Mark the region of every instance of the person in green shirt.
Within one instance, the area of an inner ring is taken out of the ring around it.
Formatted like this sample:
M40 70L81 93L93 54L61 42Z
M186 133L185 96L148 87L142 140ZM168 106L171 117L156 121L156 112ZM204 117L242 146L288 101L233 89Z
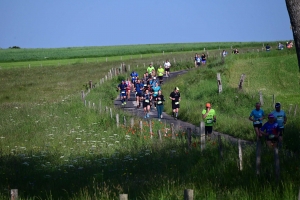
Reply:
M164 68L163 68L161 64L160 66L157 70L159 81L160 86L163 82L163 76L165 72Z
M213 125L214 122L216 122L216 114L215 110L211 108L211 104L210 103L206 103L206 109L203 109L202 114L202 118L204 119L205 125L205 135L209 137L211 137Z
M153 69L155 72L155 69L152 64L149 64L148 68L147 69L148 74L149 76L152 75Z

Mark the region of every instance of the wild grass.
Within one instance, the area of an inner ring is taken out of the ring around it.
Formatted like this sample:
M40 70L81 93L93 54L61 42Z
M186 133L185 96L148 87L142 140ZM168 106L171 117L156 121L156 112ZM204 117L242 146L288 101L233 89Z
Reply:
M99 80L105 76L110 69L119 66L120 62L69 64L64 66L1 69L0 108L0 199L7 199L10 195L10 189L18 188L20 199L118 199L120 193L128 193L130 199L182 199L184 188L194 189L194 199L296 199L299 187L299 164L298 154L280 151L281 167L281 179L276 183L273 161L273 152L263 146L261 176L255 176L255 146L243 147L243 171L239 171L237 166L238 152L237 146L223 141L224 158L219 157L218 143L214 140L207 142L205 151L201 151L199 137L193 136L191 150L186 143L186 132L177 132L175 140L171 139L170 130L165 128L165 124L152 120L153 133L151 138L148 121L143 121L143 132L140 131L138 118L134 118L134 127L129 127L130 116L119 109L114 109L113 100L119 95L115 90L116 85L129 73L122 75L100 85ZM234 115L239 125L236 130L243 128L239 120L246 110L247 116L250 109L256 100L245 91L239 93L239 99L229 97L237 92L230 88L230 79L226 79L232 67L239 59L231 55L222 66L218 56L213 56L205 69L192 70L185 76L180 76L176 84L180 89L183 97L180 116L196 124L200 123L199 114L190 119L190 114L202 109L205 102L212 99L213 106L226 102L224 109L217 107L218 119L216 129L226 129L229 121L225 117ZM172 62L172 70L193 68L193 54L177 55L171 54L132 60L129 64L141 74L149 63L153 62L156 67L167 58ZM84 99L88 102L85 107L81 97L81 90L86 91L86 83L91 80L97 85ZM216 71L221 72L224 85L224 93L220 95L216 93ZM165 95L175 87L173 82L163 87ZM161 143L157 136L157 130L168 133ZM292 133L298 136L299 128L295 121ZM120 115L120 128L116 128L116 114ZM113 118L105 110L105 106L112 108ZM122 125L124 115L127 120L127 126ZM285 58L294 59L293 55L286 55ZM251 59L253 63L257 62L258 57ZM241 105L238 110L232 105ZM298 143L293 142L296 150ZM261 54L267 58L271 55ZM226 109L233 111L227 114ZM295 93L295 101L299 97ZM289 125L293 117L289 117ZM197 92L203 90L203 94Z

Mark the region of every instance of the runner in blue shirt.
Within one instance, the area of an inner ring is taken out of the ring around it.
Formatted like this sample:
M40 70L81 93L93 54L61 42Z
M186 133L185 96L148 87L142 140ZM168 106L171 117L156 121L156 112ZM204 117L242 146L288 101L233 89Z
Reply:
M265 116L264 112L261 108L260 109L261 105L260 103L256 103L255 107L256 107L255 109L251 111L249 118L249 120L253 122L253 126L256 134L256 139L258 140L260 139L262 135L259 130L262 126L262 120L263 120Z
M159 91L161 88L158 84L158 82L156 82L154 87L152 88L153 92L152 96L153 94L154 105L156 109L156 101L155 100L157 96Z
M131 78L131 81L134 85L135 86L137 78L138 78L138 73L134 71L130 74Z
M282 142L282 138L284 131L284 125L286 124L287 120L286 113L282 110L281 109L281 105L279 102L275 104L275 110L271 112L274 116L276 120L276 121L278 124L280 132L279 134L279 138L280 146Z
M121 99L122 105L125 105L126 103L126 93L127 83L126 85L125 80L121 80L123 81L118 85L118 88L120 92Z
M144 85L141 81L140 79L137 79L135 87L136 94L136 98L137 108L141 107L140 106L141 98L143 94Z
M279 127L277 123L276 122L275 123L276 119L273 114L269 114L268 117L268 122L265 123L260 129L261 136L262 135L264 135L266 140L266 143L270 148L277 147L278 140L279 134Z

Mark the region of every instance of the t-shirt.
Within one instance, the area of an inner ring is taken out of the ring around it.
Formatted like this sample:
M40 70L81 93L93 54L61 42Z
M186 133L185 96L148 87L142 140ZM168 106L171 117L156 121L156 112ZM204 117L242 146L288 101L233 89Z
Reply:
M277 136L279 131L279 128L277 123L272 123L266 122L261 128L260 130L267 133L269 137L271 135Z
M202 61L206 61L206 56L204 55L201 56Z
M132 78L132 80L136 80L137 76L138 78L138 73L134 72L133 71L130 75Z
M173 91L174 92L171 92L170 96L171 98L175 98L175 100L172 100L172 104L179 104L180 94L178 91L177 93Z
M165 100L163 95L159 95L154 99L157 101L157 105L163 105L163 103Z
M285 112L282 110L279 111L281 112L277 112L275 109L272 113L276 119L276 123L278 124L279 128L284 128L284 120L286 116Z
M201 62L201 58L199 57L198 56L196 60L198 64L199 63Z
M164 72L164 69L162 68L158 68L157 73L158 71L158 76L163 76Z
M136 92L141 93L144 87L144 84L143 83L139 83L139 85L137 82L136 87Z
M130 81L126 81L127 89L128 90L132 89L131 88L131 82Z
M148 74L151 74L153 72L151 71L156 69L152 66L151 68L150 65L147 69Z
M122 84L122 83L118 85L119 89L120 87L121 93L126 93L127 84L126 83Z
M165 68L170 68L171 65L170 62L165 62L164 65Z
M262 122L263 121L258 119L261 118L264 116L264 111L262 109L258 110L255 109L251 111L250 116L251 118L252 116L255 121L253 121L253 124L261 124Z
M150 94L149 93L147 94L143 94L144 102L146 103L150 103Z
M204 120L205 120L205 126L213 126L213 123L214 117L216 114L216 113L214 109L210 109L209 113L208 114ZM206 110L205 108L202 112L203 115L206 114Z
M155 98L158 94L158 91L161 89L160 86L155 87L151 88L153 89L153 95Z

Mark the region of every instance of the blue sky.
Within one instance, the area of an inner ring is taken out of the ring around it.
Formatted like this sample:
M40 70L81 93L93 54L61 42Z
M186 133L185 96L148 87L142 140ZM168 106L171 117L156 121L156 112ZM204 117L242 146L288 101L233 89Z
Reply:
M92 46L103 46L137 44L178 43L201 42L231 42L291 40L292 36L289 18L284 0L253 0L249 1L231 0L209 0L205 1L195 0L88 0L50 0L46 1L36 0L0 0L0 48L7 48L11 46L19 46L23 48L46 48Z

